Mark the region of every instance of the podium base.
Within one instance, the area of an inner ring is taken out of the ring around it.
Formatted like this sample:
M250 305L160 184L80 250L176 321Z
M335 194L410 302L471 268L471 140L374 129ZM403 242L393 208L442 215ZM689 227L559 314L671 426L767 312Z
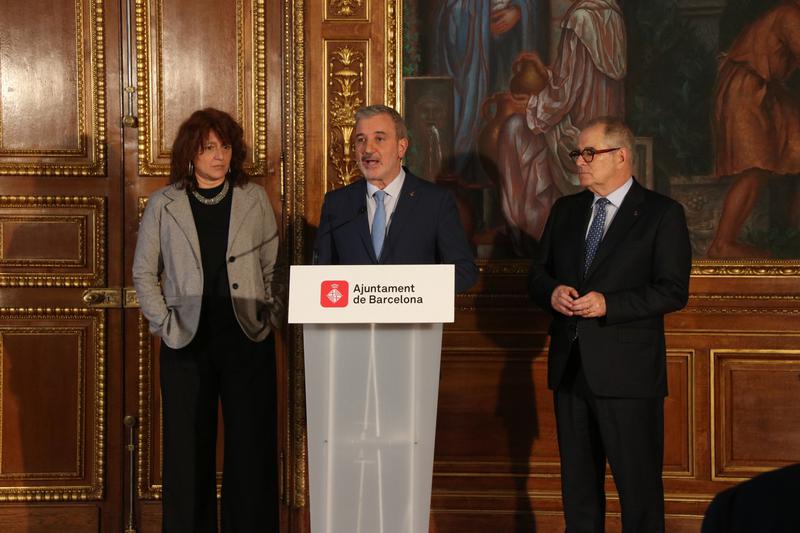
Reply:
M312 533L423 533L428 531L442 332L442 324L393 324L307 325L304 329L309 481Z

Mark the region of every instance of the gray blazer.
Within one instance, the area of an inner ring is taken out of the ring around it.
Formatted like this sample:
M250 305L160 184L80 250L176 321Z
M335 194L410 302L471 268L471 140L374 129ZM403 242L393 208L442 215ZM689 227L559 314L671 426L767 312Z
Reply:
M203 290L203 275L199 241L187 193L171 185L157 191L150 196L140 225L133 265L133 280L142 312L149 322L150 331L161 337L168 346L176 349L186 346L198 332ZM285 287L278 264L278 235L275 217L264 189L249 182L241 187L234 187L227 250L227 269L235 315L244 333L255 342L266 338L272 327L279 325L283 316Z

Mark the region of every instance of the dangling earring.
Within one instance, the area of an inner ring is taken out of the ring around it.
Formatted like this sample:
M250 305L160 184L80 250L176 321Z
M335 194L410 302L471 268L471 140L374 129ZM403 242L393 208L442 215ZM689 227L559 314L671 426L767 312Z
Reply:
M228 169L225 176L230 177L232 173L232 171L231 167L228 167Z
M189 174L190 177L194 177L194 166L192 161L191 160L188 164L188 168Z

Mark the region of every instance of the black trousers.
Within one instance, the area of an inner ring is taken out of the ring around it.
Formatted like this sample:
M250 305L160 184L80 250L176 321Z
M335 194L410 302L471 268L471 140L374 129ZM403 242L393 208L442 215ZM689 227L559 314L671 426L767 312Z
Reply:
M589 389L580 360L580 352L574 342L568 372L554 395L554 399L561 466L562 493L567 533L604 533L605 495L604 484L607 458L619 494L622 518L623 533L656 533L664 531L664 503L662 477L663 455L663 398L616 398L595 396Z
M163 463L163 512L162 531L166 533L217 533L216 467L215 463L218 404L221 399L224 425L224 458L221 511L221 526L224 533L255 532L278 533L276 388L274 339L272 335L260 343L253 342L242 333L237 324L220 335L198 334L188 346L175 350L162 343L160 354L160 375L164 424Z

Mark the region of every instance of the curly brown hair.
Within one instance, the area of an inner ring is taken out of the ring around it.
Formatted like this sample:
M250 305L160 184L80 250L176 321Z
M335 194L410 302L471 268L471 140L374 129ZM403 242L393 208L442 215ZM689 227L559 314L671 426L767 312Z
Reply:
M243 139L243 129L228 113L214 108L206 108L193 112L188 119L181 124L172 147L171 160L170 183L181 189L187 188L193 191L197 186L194 172L190 172L190 165L198 153L202 152L204 144L208 137L210 130L214 132L222 142L231 146L232 155L230 165L230 171L227 178L232 186L241 186L249 181L249 177L242 167L247 155L247 148Z

